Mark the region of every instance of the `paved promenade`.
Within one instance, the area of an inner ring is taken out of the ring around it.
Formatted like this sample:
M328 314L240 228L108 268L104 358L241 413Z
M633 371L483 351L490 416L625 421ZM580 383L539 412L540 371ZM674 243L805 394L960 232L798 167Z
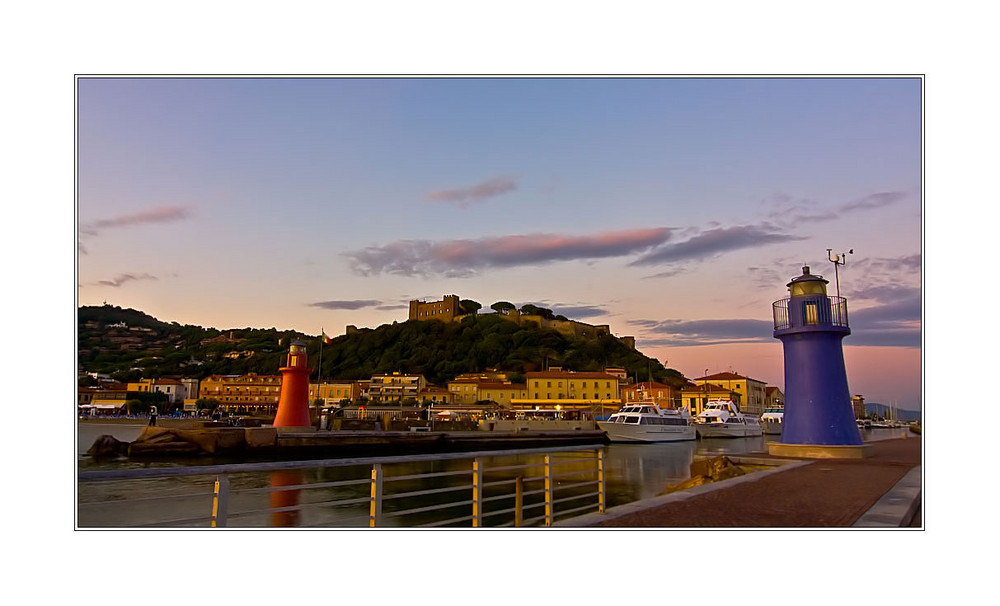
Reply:
M908 521L920 501L921 439L911 433L909 437L872 442L874 456L864 459L820 459L796 460L784 468L757 472L735 479L609 509L605 514L591 514L556 524L563 527L762 528L800 528L921 526L921 511L917 510L914 522ZM773 460L777 457L754 453L751 458Z

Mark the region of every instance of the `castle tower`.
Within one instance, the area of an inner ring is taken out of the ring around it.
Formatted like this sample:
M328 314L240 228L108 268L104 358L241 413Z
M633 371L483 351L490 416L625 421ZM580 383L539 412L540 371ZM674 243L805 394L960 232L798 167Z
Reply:
M810 273L809 266L804 266L802 275L793 279L788 285L790 297L773 303L774 337L782 341L784 357L785 404L780 443L769 444L770 454L819 458L862 458L870 455L871 447L863 444L853 413L842 347L842 339L851 333L848 321L846 298L827 296L828 280Z
M297 340L291 343L286 365L278 370L282 373L282 380L277 413L273 423L273 427L310 427L309 402L308 398L310 370L307 366L306 344Z

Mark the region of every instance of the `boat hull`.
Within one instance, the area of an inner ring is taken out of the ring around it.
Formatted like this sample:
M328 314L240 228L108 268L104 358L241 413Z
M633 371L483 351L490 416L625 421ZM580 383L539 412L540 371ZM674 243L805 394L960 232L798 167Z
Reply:
M696 440L697 436L695 428L690 425L637 425L618 423L598 422L598 427L605 431L610 441L620 443L654 443Z
M776 420L772 420L764 419L762 422L763 429L763 433L767 435L781 435L782 426L781 422Z
M762 428L758 425L753 425L738 423L713 423L709 424L702 424L696 425L697 435L702 438L734 438L755 437L763 435Z

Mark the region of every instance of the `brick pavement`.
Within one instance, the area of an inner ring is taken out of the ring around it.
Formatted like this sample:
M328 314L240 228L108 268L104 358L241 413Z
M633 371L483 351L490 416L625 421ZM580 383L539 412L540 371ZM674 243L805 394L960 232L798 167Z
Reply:
M921 439L917 436L872 442L873 455L866 459L817 459L798 467L762 476L756 480L737 483L701 494L635 511L618 516L609 510L608 519L588 525L593 527L734 528L811 528L850 527L901 479L912 469L922 463Z

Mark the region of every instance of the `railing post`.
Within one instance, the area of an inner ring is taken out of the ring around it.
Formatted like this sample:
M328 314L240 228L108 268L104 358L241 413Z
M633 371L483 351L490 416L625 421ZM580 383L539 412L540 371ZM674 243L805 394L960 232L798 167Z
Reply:
M605 478L604 468L603 449L598 449L597 454L598 491L598 507L599 513L605 513L606 507Z
M472 490L472 523L473 527L482 527L482 505L481 501L482 497L482 464L480 458L473 459Z
M371 477L370 521L369 526L373 528L378 526L381 522L382 512L382 504L383 474L381 464L375 463L372 468Z
M552 525L553 521L553 499L552 476L551 455L547 454L544 457L544 480L545 524L547 527Z
M516 476L515 489L515 527L521 527L523 524L523 476Z
M213 506L211 527L225 527L227 523L227 517L229 494L229 479L227 474L222 474L217 477L214 486Z

